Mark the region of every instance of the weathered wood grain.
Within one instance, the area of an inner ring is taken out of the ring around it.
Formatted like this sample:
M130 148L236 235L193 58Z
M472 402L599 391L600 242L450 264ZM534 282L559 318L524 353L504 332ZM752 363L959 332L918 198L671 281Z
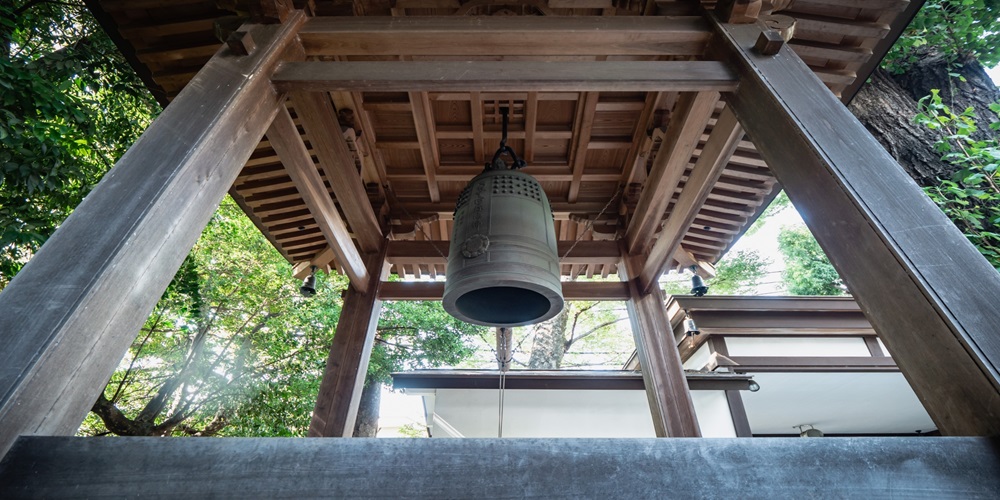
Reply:
M422 16L410 18L390 17L315 17L303 27L300 37L308 55L381 55L400 56L423 55L467 55L471 56L512 55L699 55L709 39L708 24L700 17L506 17L441 17Z
M1000 489L1000 467L995 440L980 438L938 438L916 437L803 439L796 438L642 439L367 439L338 440L261 438L193 439L131 438L101 439L33 437L20 440L11 455L0 464L0 497L138 497L174 496L186 498L494 498L501 494L542 498L662 498L665 492L679 498L855 498L993 498Z
M397 91L401 92L450 91L516 92L610 91L698 91L705 90L732 91L737 85L735 74L724 64L714 61L606 61L584 62L490 61L367 61L363 62L289 62L282 65L272 78L275 87L284 91Z
M354 429L368 365L374 342L381 306L379 295L380 286L387 275L388 267L385 262L386 245L384 241L379 252L371 253L364 256L369 278L369 282L363 293L351 287L346 293L321 383L309 430L309 437L352 437Z
M652 416L654 428L658 437L701 437L700 429L678 351L675 345L670 320L664 305L664 295L658 286L646 294L641 291L636 276L642 271L642 256L631 256L623 251L622 261L618 267L618 275L628 284L630 298L626 303L636 347L637 358L641 369Z
M122 158L0 295L0 442L0 455L22 434L74 434L140 328L278 110L280 101L268 81L284 50L290 46L304 17L300 13L284 25L248 27L258 46L250 56L235 56L226 49L220 50Z
M707 91L684 95L679 99L667 130L665 138L640 195L638 204L625 234L629 254L638 254L646 251L660 225L663 215L705 128L714 110L719 94L713 91Z
M380 226L369 201L360 175L355 165L354 157L348 148L329 95L324 92L293 92L291 96L296 114L301 119L303 127L321 168L330 184L362 252L377 252L382 239Z
M305 146L287 109L282 108L278 113L267 132L268 139L282 161L298 192L311 212L327 243L340 264L345 270L350 279L352 286L363 292L369 281L364 261L354 242Z
M702 209L711 191L721 176L744 134L742 128L731 111L727 107L721 113L702 152L698 158L680 195L650 252L639 277L641 286L645 289L651 288L666 269L675 254L680 248L681 242L691 225Z
M759 56L751 50L759 29L752 26L719 25L719 50L742 75L740 88L726 99L823 248L891 352L922 403L943 433L954 435L1000 435L1000 335L1000 312L995 303L1000 294L1000 276L878 143L787 46L774 56Z

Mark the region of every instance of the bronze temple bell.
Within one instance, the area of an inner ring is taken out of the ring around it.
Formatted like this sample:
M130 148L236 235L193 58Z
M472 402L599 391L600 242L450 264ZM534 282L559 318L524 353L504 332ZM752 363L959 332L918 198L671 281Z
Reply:
M526 165L506 144L507 130L507 110L503 109L503 138L492 162L465 187L457 202L448 259L447 276L443 298L444 309L454 317L467 322L486 326L509 327L536 323L552 318L564 308L554 223L550 204L542 187L532 176L516 170ZM509 167L502 157L505 152L514 159Z

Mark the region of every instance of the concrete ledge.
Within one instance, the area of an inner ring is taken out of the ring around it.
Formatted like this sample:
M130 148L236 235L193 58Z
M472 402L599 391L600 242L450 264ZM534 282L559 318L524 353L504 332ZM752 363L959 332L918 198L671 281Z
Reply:
M0 463L0 498L45 497L226 497L237 498L316 497L339 498L375 497L496 498L500 497L641 498L830 498L858 497L995 498L1000 489L1000 441L983 438L858 438L658 439L458 439L202 438L111 438L21 437Z

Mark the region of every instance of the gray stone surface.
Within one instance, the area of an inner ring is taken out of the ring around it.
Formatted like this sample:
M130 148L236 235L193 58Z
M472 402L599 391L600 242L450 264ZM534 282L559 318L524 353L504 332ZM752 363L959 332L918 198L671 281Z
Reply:
M45 497L105 497L263 498L286 497L368 498L432 497L437 498L849 498L997 498L1000 492L1000 439L931 437L915 438L608 439L444 439L106 438L21 437L0 464L0 498Z

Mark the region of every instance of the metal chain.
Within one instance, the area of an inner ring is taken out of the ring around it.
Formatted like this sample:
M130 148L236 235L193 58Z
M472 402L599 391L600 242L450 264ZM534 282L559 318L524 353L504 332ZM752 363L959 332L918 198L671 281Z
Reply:
M586 226L578 235L577 238L568 250L561 256L560 260L565 259L572 251L582 239L589 229L590 230L593 226L597 219L598 220L618 197L622 194L624 190L623 188L619 188L594 219L588 219Z

